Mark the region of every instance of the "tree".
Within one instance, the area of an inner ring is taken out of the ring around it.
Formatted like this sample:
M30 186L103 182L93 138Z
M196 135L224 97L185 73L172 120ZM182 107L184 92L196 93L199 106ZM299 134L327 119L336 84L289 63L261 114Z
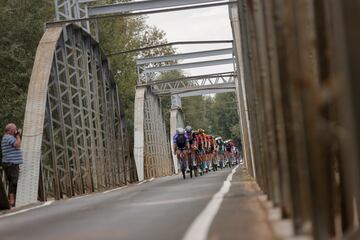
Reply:
M14 122L18 125L22 125L23 121L26 102L27 90L31 74L37 46L43 34L44 27L44 23L54 18L54 11L53 0L40 0L34 1L12 0L0 0L0 80L1 88L5 91L0 91L0 122L1 126L9 122ZM100 43L105 53L139 48L147 46L165 43L166 40L164 32L154 27L146 25L144 17L129 17L127 18L114 18L101 20L98 22L100 31ZM133 119L135 87L137 78L135 58L140 57L174 53L174 50L170 47L116 56L111 58L112 67L116 82L118 83L121 97L131 130ZM114 3L115 1L98 1L94 4L101 4Z
M166 128L169 132L170 128L170 119L171 99L171 95L161 96L161 102L162 108L164 115ZM156 79L156 81L173 80L183 78L184 76L183 72L179 70L174 70L172 71L164 72L159 75Z
M195 129L201 128L205 129L208 134L212 134L216 136L221 136L226 139L234 139L238 144L241 142L240 133L239 115L237 111L236 96L232 93L220 93L213 96L201 96L191 97L183 99L183 109L185 113L186 124L191 125Z
M0 0L0 83L1 88L0 95L0 123L2 127L9 122L13 122L20 126L22 125L24 116L28 84L30 79L33 63L38 43L42 36L44 23L54 16L53 11L52 1L46 0L29 1L15 0Z
M100 42L102 47L106 53L117 52L121 52L129 50L142 48L167 43L164 32L155 27L146 25L145 19L142 17L127 17L125 18L115 18L110 21L107 19L99 21L100 31ZM136 65L136 58L174 54L174 48L167 46L169 47L156 48L148 50L115 55L111 57L111 64L116 83L118 84L121 98L127 119L130 133L133 134L134 109L135 89L138 79Z

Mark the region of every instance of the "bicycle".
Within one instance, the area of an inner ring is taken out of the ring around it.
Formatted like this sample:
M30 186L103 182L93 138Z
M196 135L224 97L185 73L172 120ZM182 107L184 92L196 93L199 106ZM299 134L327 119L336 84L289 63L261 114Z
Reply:
M184 150L185 149L178 149L180 150L179 157L180 167L183 177L183 179L186 179L186 173L185 175L187 166Z

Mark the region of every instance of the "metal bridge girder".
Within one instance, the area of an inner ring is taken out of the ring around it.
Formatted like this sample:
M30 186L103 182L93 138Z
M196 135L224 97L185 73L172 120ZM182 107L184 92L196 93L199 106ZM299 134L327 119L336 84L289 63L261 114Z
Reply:
M179 60L190 59L206 57L209 57L222 55L233 54L233 49L231 48L225 48L223 49L219 49L203 51L178 54L177 54L166 56L153 57L141 58L136 60L137 65L141 65L145 64L154 63L165 62Z
M233 86L223 87L219 87L215 88L211 87L200 89L191 89L175 91L171 94L176 94L180 96L181 97L188 97L205 95L219 93L235 92L236 90L236 88L234 84Z
M25 114L22 150L25 160L21 168L17 193L17 207L37 202L38 196L45 202L48 197L59 199L65 196L69 198L73 196L104 189L120 186L126 184L127 180L134 181L136 176L131 173L132 164L129 148L123 111L120 107L116 84L114 84L106 57L102 56L98 44L94 44L92 37L74 24L63 27L53 27L46 31L39 45L29 86Z
M54 1L55 5L55 12L56 18L58 21L63 20L84 19L88 18L88 8L87 4L91 2L91 0L56 0ZM83 21L79 22L75 22L82 27L85 31L90 32L90 25L88 21Z
M145 68L143 73L146 74L158 72L164 72L168 71L186 69L197 68L213 66L230 64L234 64L234 59L232 58L228 58L224 59L203 61L189 63L179 64L170 65L159 67L155 67Z
M224 87L235 86L236 75L232 72L224 72L226 73L221 73L206 75L194 76L182 78L181 79L154 81L147 84L147 85L152 86L153 91L158 94L168 94L179 91L185 91L188 89L196 89L201 90L213 86L214 88L219 87Z
M224 0L153 0L151 1L142 1L123 3L109 4L111 5L95 6L89 9L89 16L93 16L109 14L114 14L125 13L129 12L140 11L156 9L176 7L187 5L201 4L205 3L224 2Z

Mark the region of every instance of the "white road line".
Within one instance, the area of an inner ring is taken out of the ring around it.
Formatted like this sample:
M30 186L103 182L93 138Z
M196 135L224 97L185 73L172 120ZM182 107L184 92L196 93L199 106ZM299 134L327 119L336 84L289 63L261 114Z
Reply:
M120 187L115 189L108 190L104 192L101 193L104 194L119 190L126 188L128 187L126 186L122 186L124 187Z
M140 181L142 182L137 183L137 185L140 185L144 183L144 181Z
M192 239L201 240L206 240L210 226L218 211L225 195L229 191L231 184L232 177L238 167L237 165L227 177L223 185L219 191L215 194L202 212L198 216L193 222L188 229L183 238L183 240L194 240Z
M91 196L91 194L86 194L88 195L83 195L71 198L67 199L68 201L71 200L75 200L80 199Z
M52 201L48 201L43 204L39 206L37 206L30 208L25 209L11 213L6 214L2 215L0 215L0 218L8 217L11 216L26 212L37 209L45 207L51 205L54 201L53 199Z
M146 180L142 181L136 184L139 185L140 185L145 183L149 180Z

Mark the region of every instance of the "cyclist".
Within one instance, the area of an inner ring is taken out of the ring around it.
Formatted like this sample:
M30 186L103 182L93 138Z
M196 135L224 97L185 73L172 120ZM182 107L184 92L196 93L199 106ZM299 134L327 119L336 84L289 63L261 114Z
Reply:
M206 173L209 172L210 168L210 140L209 135L204 134L204 142L205 154L204 158L205 164L205 171Z
M217 155L218 150L217 145L215 139L215 137L213 136L211 136L210 148L211 152L211 159L212 169L213 171L217 171L218 166Z
M218 153L217 151L219 158L218 156L219 160L219 167L222 169L224 166L224 142L222 138L223 137L218 137L215 139L218 147Z
M196 140L197 144L197 148L198 164L199 168L198 169L200 173L202 176L205 171L205 145L204 147L205 139L204 130L200 128L198 131Z
M230 169L231 167L231 149L230 140L227 140L223 143L225 144L224 146L225 162L225 166L226 168L229 164Z
M207 135L207 168L209 172L213 167L212 164L213 147L212 144L212 137L211 135Z
M173 147L174 153L180 161L180 168L184 179L186 178L185 173L187 166L187 154L186 150L189 149L189 138L186 132L183 128L178 128L176 131L176 133L173 138ZM192 178L192 173L191 176Z
M191 126L186 126L185 131L189 138L189 143L190 149L189 147L188 164L190 172L190 176L192 177L192 172L194 169L194 173L196 177L197 175L197 166L195 153L196 147L196 143L195 139L196 135Z

